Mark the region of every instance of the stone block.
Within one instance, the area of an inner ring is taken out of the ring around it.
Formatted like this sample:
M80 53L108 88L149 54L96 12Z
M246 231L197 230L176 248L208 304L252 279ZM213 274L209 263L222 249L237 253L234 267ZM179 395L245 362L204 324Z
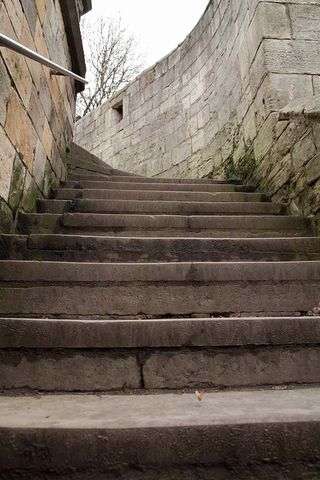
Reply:
M24 15L22 10L21 5L19 0L2 0L5 6L6 12L7 10L8 18L10 19L10 23L13 27L17 39L19 39L21 35L24 18ZM3 28L4 24L0 26Z
M9 71L10 75L13 80L13 83L17 90L23 102L26 110L29 106L32 84L32 78L29 71L24 57L12 51L7 49L3 49L2 53L4 61Z
M34 179L40 190L42 190L44 178L45 169L46 165L46 153L44 148L40 140L38 140L36 145L34 161L33 165L32 172Z
M34 0L20 0L21 2L22 7L30 29L32 35L34 34L36 25L37 15L37 11L36 4Z
M307 162L316 154L316 149L313 137L312 131L310 131L305 135L293 146L292 153L292 159L294 167L297 170Z
M320 41L296 40L287 40L265 39L264 42L265 59L267 70L275 73L304 74L319 74L320 70L320 57L319 53L320 45Z
M0 195L6 202L9 197L11 179L15 154L16 154L15 149L6 135L5 131L0 127L0 181Z
M10 96L11 88L10 78L8 74L4 63L0 55L0 93L1 91L0 98L0 125L4 125L6 119L7 105Z
M272 73L267 76L262 85L263 96L265 105L267 112L276 111L286 106L292 100L314 95L313 94L312 75L300 75L276 73Z
M8 105L7 117L5 125L5 129L6 133L22 158L25 165L31 170L33 162L35 144L36 146L37 136L33 126L27 114L16 93L13 90Z
M254 96L259 87L266 74L270 71L266 63L265 44L266 40L263 40L251 65L249 69L249 73L248 77L249 87Z
M39 98L46 116L47 120L49 120L51 115L52 107L53 109L51 94L48 86L46 77L44 73L42 73L40 80Z
M268 152L272 146L275 140L275 126L277 122L277 113L271 113L266 120L263 126L260 130L254 142L254 151L255 157L257 161L261 160Z
M140 368L134 354L107 354L100 350L90 352L78 350L66 354L62 349L54 358L50 353L38 355L36 351L23 352L11 352L8 358L7 367L3 369L4 363L0 363L1 388L5 385L9 388L19 388L26 387L32 390L63 391L102 391L129 388L135 389L140 387ZM19 372L14 367L17 363L20 367ZM82 375L85 370L86 374Z
M303 136L307 133L308 129L305 125L295 121L296 122L290 122L286 127L283 132L279 137L276 144L276 148L279 155L282 156L286 155L292 148L295 143ZM282 121L278 124L286 123Z
M35 0L35 4L37 9L37 14L42 25L45 19L46 9L46 0Z
M193 136L191 140L192 142L192 152L193 154L197 152L202 150L205 144L204 130L199 130L197 134Z
M313 157L305 166L307 180L308 184L313 184L314 182L320 178L320 153L319 153Z
M320 18L320 5L294 4L288 6L293 37L293 38L297 39L316 40L320 40L320 32L319 28Z
M26 173L23 189L23 194L22 198L21 207L25 212L32 212L36 210L36 205L37 199L42 198L41 193L36 184L32 176L27 172Z
M313 83L313 87L314 95L320 95L320 75L313 75L312 78Z
M35 87L33 86L32 90L31 95L30 107L28 112L36 131L39 138L43 137L42 136L45 116L43 108L39 98L38 93Z
M13 228L13 215L11 210L6 202L0 197L0 233L11 233Z
M289 182L293 174L293 169L292 165L291 154L289 153L278 161L274 162L276 163L274 167L271 171L269 175L270 180L269 181L269 187L271 194L275 194L279 189ZM276 160L271 157L271 161Z
M320 123L317 122L313 124L312 127L314 138L315 144L317 149L320 150Z
M50 126L47 120L45 118L43 132L41 140L41 142L43 146L47 156L50 160L52 154L53 142L54 141Z
M12 173L10 189L9 202L8 202L12 210L16 211L20 203L22 196L24 180L25 180L26 168L21 161L19 155L16 154L14 161L13 169Z
M260 2L257 6L256 10L247 32L246 33L248 40L247 44L248 50L249 63L250 65L262 40L266 38L285 39L290 39L291 37L290 23L286 11L285 5L278 3L272 3Z
M244 139L247 146L248 146L252 143L255 138L257 134L256 123L254 107L251 107L247 113L243 120L243 127Z
M39 89L40 85L40 81L41 73L43 68L41 64L31 59L24 57L29 71L31 75L33 81L36 88ZM31 35L29 27L26 21L24 21L23 24L20 41L21 43L29 48L34 51L36 51L36 47L34 41L34 37Z

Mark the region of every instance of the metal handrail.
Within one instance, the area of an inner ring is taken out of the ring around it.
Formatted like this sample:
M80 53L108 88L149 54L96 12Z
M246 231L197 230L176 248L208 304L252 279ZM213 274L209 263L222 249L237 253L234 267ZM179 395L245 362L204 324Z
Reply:
M40 63L50 68L61 75L70 77L82 83L87 84L88 82L82 77L55 63L43 56L35 52L27 47L4 35L0 33L0 45L8 48L27 57Z

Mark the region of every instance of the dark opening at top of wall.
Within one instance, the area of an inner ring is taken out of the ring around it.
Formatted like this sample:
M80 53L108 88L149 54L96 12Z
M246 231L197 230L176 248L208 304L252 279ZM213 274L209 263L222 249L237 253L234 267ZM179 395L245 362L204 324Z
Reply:
M114 105L112 107L113 110L115 115L114 116L115 119L118 124L123 118L123 102L122 100L120 101Z

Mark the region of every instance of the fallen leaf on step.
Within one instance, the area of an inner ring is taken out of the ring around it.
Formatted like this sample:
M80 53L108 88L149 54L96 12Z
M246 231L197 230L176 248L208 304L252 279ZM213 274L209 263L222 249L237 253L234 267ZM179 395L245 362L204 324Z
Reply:
M205 392L196 390L195 393L196 396L199 401L202 401L204 397L205 393Z

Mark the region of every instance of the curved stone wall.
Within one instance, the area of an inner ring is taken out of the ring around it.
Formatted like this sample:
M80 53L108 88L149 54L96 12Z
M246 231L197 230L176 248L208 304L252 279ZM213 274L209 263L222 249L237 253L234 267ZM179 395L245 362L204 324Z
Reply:
M75 141L115 167L148 176L217 177L239 176L283 198L288 198L285 186L290 176L279 175L279 161L286 172L290 170L291 160L283 160L293 146L289 122L278 122L278 111L293 99L320 93L320 36L318 27L320 20L319 0L211 0L197 25L181 45L166 57L144 72L115 97L77 122ZM118 107L123 106L123 119Z

